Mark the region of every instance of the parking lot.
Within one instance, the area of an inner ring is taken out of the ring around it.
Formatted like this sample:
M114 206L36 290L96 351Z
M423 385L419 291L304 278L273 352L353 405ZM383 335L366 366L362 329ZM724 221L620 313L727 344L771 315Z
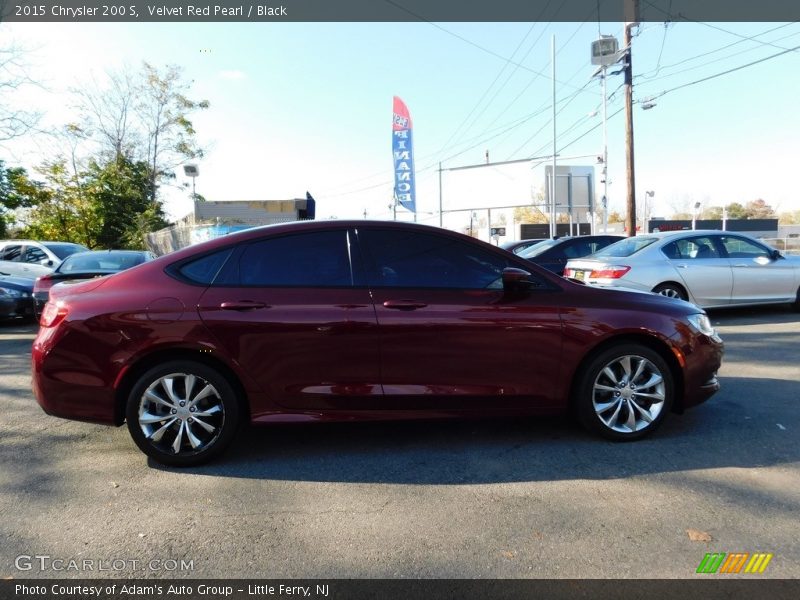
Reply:
M704 405L671 419L652 437L636 443L614 444L591 436L567 419L276 426L248 431L221 460L199 469L169 470L147 460L130 439L126 428L115 429L45 416L31 395L29 355L36 325L0 324L0 555L1 577L128 576L138 577L503 578L536 577L607 578L693 577L706 552L767 552L775 555L762 577L800 578L797 516L800 512L800 365L800 317L784 307L711 312L711 318L727 345L720 392ZM72 559L80 562L81 570L66 570Z

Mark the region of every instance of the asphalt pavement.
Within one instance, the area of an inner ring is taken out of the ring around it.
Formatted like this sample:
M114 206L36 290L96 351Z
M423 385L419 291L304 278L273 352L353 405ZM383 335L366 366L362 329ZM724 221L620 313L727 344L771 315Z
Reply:
M706 404L669 419L655 435L638 443L609 443L586 433L566 418L476 421L274 426L247 431L227 454L208 467L172 471L149 461L132 443L126 430L63 420L43 414L31 395L29 353L36 326L0 322L0 577L476 578L692 578L706 552L766 552L774 555L762 577L800 578L800 546L797 519L800 509L800 365L800 315L781 307L712 312L710 316L727 345L721 376L722 390Z

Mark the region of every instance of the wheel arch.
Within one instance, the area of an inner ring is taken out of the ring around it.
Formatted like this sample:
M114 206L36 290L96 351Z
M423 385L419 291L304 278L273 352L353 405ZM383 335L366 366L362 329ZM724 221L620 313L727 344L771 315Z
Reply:
M587 367L598 355L615 346L628 343L639 344L652 350L664 359L669 367L674 380L675 396L672 408L672 412L683 413L684 385L683 371L678 359L665 341L653 336L644 334L631 334L627 333L615 336L604 340L592 348L582 359L574 371L571 380L568 398L570 409L573 410L577 400L576 395L584 372Z
M651 290L654 294L656 290L664 286L674 286L682 290L687 299L690 301L692 297L689 291L685 285L677 281L673 280L667 280L660 283L654 286Z
M227 364L211 355L205 355L193 350L182 348L161 348L141 357L126 370L118 384L115 391L114 422L117 426L121 426L125 421L126 404L129 395L136 382L141 375L151 368L169 361L184 360L198 363L218 371L228 382L234 390L241 412L242 422L248 422L250 418L250 409L247 392L236 374Z

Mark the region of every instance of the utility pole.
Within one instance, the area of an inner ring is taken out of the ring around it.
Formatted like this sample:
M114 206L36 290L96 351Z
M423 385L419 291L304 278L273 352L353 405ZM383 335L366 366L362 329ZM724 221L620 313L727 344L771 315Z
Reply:
M633 116L632 111L632 28L638 25L639 13L639 0L626 0L626 8L625 13L628 20L625 25L624 44L626 51L624 67L625 103L626 121L626 161L627 181L626 226L629 236L636 236L636 210L635 187L634 150Z
M550 237L554 238L557 232L556 221L557 159L557 151L556 102L556 65L555 61L556 53L556 40L554 33L551 39L552 94L552 103L553 145L551 190L550 233Z

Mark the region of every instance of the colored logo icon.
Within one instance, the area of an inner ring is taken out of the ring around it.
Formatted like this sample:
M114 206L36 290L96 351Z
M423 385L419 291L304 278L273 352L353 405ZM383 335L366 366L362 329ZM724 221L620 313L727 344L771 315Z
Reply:
M700 564L697 568L696 573L709 574L736 574L740 573L759 574L764 572L773 557L773 553L706 553Z

